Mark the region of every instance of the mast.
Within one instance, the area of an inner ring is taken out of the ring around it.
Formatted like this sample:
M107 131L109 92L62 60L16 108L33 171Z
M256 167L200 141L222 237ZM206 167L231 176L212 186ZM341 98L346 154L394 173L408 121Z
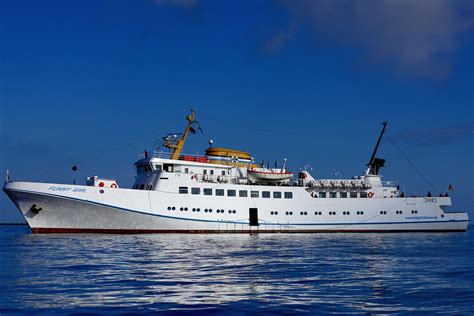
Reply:
M179 140L174 141L170 140L165 140L164 146L168 148L173 149L171 157L171 159L178 160L181 154L185 142L188 135L191 130L193 130L193 134L195 132L192 128L192 124L196 123L195 118L195 113L192 109L191 114L185 117L187 118L188 124L184 133L181 139Z
M375 158L377 151L384 133L387 125L387 121L382 122L383 127L382 130L379 136L372 154L368 164L367 165L369 168L367 172L368 174L372 174L377 175L380 168L384 166L384 164L385 160L382 161L382 159Z

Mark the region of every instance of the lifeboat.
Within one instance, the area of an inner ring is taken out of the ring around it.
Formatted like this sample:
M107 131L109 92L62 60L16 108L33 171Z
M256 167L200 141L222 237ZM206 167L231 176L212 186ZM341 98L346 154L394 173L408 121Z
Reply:
M269 184L284 183L289 181L293 178L293 173L285 171L287 169L282 169L274 168L276 169L262 168L251 168L247 170L248 178L250 182L255 183L265 183Z
M228 165L240 167L257 167L252 161L252 156L248 153L243 151L224 148L211 148L206 149L205 153L207 157L209 163L218 164Z

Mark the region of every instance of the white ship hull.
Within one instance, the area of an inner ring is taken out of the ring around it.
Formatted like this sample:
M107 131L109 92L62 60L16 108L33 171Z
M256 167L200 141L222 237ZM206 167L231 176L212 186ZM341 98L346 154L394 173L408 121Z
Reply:
M33 233L201 233L250 233L349 232L399 232L422 231L465 231L469 221L467 213L462 212L456 213L444 212L442 207L451 205L450 197L425 198L421 197L410 198L332 199L313 199L302 187L287 187L293 194L293 198L289 200L230 197L225 196L209 198L205 196L182 195L175 192L104 188L74 185L22 182L6 182L3 189L16 205L25 218ZM250 209L257 209L257 224L250 222ZM220 184L223 189L241 189L242 185ZM36 213L32 208L35 204L41 206L42 210ZM282 189L274 186L264 186L269 190ZM211 208L213 212L203 212Z

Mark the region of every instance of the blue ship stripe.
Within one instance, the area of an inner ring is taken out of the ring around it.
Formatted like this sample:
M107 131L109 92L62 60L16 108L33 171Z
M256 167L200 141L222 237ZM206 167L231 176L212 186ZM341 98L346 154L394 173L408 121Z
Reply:
M88 203L120 210L142 214L173 219L186 221L209 222L218 223L247 224L247 222L243 222L223 220L209 220L199 219L185 218L166 215L149 213L137 210L134 210L108 204L75 198L46 193L41 193L29 191L14 189L8 189L13 191L48 196L55 197ZM340 225L344 226L361 225L373 225L402 224L435 223L460 222L469 222L469 220L440 220L436 221L424 221L402 222L370 222L348 223L270 223L259 223L266 226L272 225L287 226L309 226Z

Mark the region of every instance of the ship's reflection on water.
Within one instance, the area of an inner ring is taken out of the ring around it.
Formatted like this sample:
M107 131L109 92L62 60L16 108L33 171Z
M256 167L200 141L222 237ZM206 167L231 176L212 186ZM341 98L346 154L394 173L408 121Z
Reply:
M200 235L23 235L9 236L2 248L2 272L5 291L0 300L5 309L53 308L93 310L97 308L114 308L146 311L185 310L233 311L247 313L260 311L285 313L303 311L378 313L423 311L428 312L452 312L467 313L472 305L472 293L474 286L473 268L466 269L466 263L472 267L473 250L465 252L465 239L471 239L467 234L350 234ZM16 250L8 253L8 247ZM462 252L455 247L464 247Z

